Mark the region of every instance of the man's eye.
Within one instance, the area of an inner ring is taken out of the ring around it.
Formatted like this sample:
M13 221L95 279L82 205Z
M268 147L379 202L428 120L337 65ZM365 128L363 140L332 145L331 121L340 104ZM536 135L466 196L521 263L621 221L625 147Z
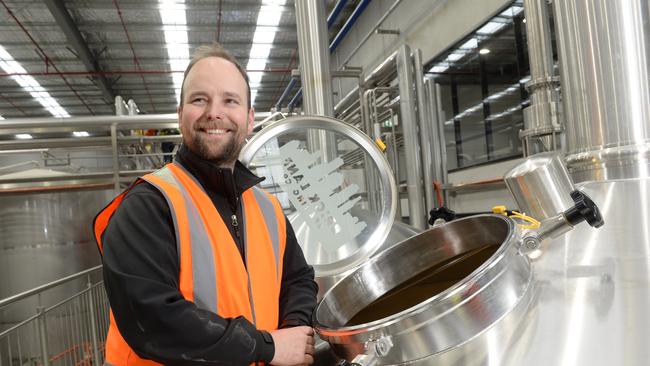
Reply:
M192 103L204 103L206 102L206 98L202 97L197 97L193 99L192 98Z
M229 104L239 104L238 100L230 98L225 101Z

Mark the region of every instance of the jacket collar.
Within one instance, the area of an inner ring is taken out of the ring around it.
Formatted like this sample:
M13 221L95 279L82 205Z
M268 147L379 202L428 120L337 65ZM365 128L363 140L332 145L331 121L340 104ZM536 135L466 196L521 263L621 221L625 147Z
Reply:
M266 178L256 176L239 161L236 162L233 170L226 168L220 167L211 162L201 158L184 145L181 146L174 159L178 163L190 172L200 183L207 192L222 195L230 199L234 199L241 196L243 192L264 180Z

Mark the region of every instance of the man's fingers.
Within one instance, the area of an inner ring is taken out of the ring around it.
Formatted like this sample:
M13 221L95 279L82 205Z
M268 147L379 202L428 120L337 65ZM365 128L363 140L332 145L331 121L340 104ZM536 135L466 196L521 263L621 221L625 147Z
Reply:
M314 345L315 343L315 339L312 335L312 337L308 337L307 342L307 344Z
M312 345L309 345L308 343L305 353L309 355L314 355L315 349L316 348Z
M305 364L310 365L314 362L313 356L308 354L306 354L304 360Z

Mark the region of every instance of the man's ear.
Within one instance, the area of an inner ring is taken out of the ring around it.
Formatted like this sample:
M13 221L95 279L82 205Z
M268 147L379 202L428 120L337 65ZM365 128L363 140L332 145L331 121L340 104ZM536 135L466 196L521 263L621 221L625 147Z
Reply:
M255 112L253 107L251 107L249 111L248 120L248 129L247 134L250 135L253 133L253 129L254 123Z
M182 113L182 107L183 106L179 105L176 110L176 111L178 118L179 127L181 127L182 119L181 117Z

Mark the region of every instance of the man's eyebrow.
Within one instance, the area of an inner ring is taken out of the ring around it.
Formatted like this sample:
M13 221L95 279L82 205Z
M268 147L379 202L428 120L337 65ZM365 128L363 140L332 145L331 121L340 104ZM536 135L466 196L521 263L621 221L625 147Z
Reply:
M232 92L226 91L222 94L226 97L234 98L239 99L243 98L241 96L241 95L235 92Z

